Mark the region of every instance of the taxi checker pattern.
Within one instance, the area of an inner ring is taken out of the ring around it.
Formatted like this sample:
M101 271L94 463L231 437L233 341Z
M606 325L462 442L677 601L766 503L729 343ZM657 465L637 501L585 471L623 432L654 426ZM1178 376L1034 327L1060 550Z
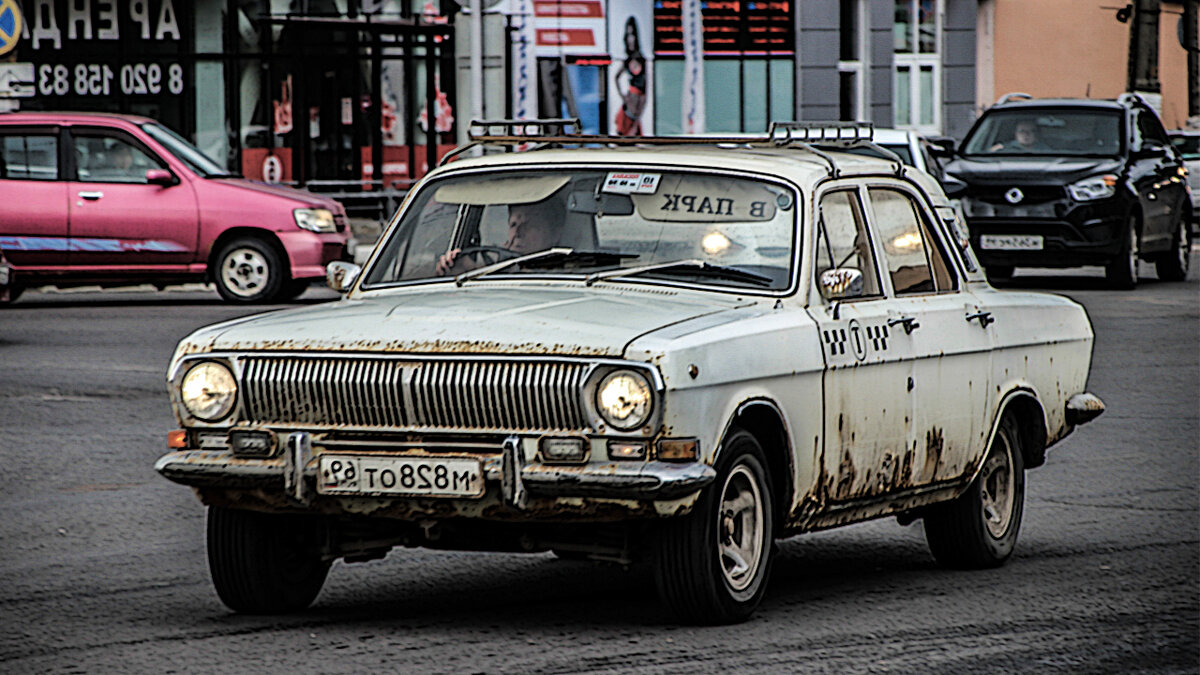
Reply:
M888 350L888 341L890 337L890 332L887 324L871 325L861 328L857 321L850 321L848 334L846 327L823 331L823 339L828 349L828 353L830 357L845 355L847 343L851 343L856 355L860 360L865 357L865 346L857 335L860 330L865 334L865 338L871 342L872 352L884 352Z

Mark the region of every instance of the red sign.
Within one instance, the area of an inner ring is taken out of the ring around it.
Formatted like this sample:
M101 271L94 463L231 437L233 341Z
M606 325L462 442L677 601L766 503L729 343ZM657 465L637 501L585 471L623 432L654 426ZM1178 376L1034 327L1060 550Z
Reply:
M535 16L541 18L550 18L554 17L567 18L604 18L604 12L601 0L534 0L534 6Z
M596 47L595 32L589 28L537 28L536 33L537 46L562 47Z

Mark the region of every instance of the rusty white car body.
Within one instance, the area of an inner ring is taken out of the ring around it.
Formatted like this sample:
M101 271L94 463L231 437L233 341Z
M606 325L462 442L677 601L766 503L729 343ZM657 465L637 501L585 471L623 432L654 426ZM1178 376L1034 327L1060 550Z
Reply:
M1025 470L1043 463L1046 449L1104 409L1086 389L1094 334L1081 306L1048 294L995 290L986 283L934 179L893 162L812 149L792 124L755 143L691 144L675 139L593 139L551 129L537 140L550 148L452 161L431 174L412 191L364 268L334 262L329 283L346 294L340 301L246 318L204 328L181 340L167 376L179 425L156 469L173 481L195 487L209 512L209 565L221 599L239 612L270 612L302 609L316 598L332 559L371 560L399 545L454 549L541 551L625 563L649 557L664 601L684 621L727 622L748 617L766 590L773 539L885 516L908 522L922 517L934 557L956 568L996 566L1010 556L1020 524ZM532 202L558 204L557 225L586 233L529 250L500 250L499 241L514 242L513 211ZM503 124L480 140L513 143L530 141ZM591 140L607 147L554 148ZM449 271L448 259L480 258Z

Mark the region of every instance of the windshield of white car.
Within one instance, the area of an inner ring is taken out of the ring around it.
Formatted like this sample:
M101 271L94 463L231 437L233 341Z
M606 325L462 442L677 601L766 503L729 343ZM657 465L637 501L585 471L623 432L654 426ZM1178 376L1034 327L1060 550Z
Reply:
M156 123L146 123L141 126L144 131L162 145L178 159L188 166L195 173L206 178L229 177L230 173L181 136L172 130Z
M1123 147L1122 118L1120 111L1101 109L1058 109L1029 109L997 110L987 113L979 124L964 141L961 152L964 156L978 157L1024 155L1059 156L1117 156Z
M636 270L638 281L738 288L787 289L791 283L797 198L793 189L781 183L736 175L619 167L608 169L559 168L554 170L504 168L443 178L422 186L387 236L378 256L364 273L364 288L456 279L475 283L503 277L545 276L585 278L600 272L615 271L617 277ZM681 270L676 263L693 260L706 264ZM662 270L648 269L668 262Z

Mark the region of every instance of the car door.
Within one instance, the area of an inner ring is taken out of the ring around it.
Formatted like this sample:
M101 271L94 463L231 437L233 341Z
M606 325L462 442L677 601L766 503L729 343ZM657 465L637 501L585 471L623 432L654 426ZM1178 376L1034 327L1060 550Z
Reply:
M851 182L835 183L817 199L817 244L813 252L815 277L832 270L856 270L862 273L862 292L840 299L822 298L809 312L818 325L825 357L824 386L824 445L819 493L829 510L888 493L905 483L904 475L908 470L903 464L911 420L906 385L909 375L911 354L907 342L896 340L893 328L888 326L890 302L885 298L876 261L874 243L867 228L859 186Z
M1186 195L1185 179L1181 170L1182 160L1174 149L1157 116L1149 109L1137 109L1135 147L1148 151L1148 156L1139 156L1137 161L1141 175L1139 190L1142 194L1145 217L1143 224L1142 245L1144 251L1165 250L1172 245L1171 238L1179 219L1188 216L1183 212Z
M60 128L52 126L7 126L0 126L0 247L11 264L19 268L57 270L66 264L68 247L67 184L63 179Z
M92 267L117 273L127 270L178 269L197 259L198 211L193 190L187 181L167 186L148 183L145 173L151 169L168 169L167 163L145 144L122 131L97 127L73 127L70 131L76 178L68 184L68 208L71 245L70 263L72 267Z
M880 259L891 294L887 322L894 345L908 355L906 408L910 416L904 472L907 484L898 487L919 488L956 480L973 469L983 450L988 429L988 388L990 384L992 337L990 327L993 318L980 305L980 300L966 289L956 258L951 254L946 234L919 194L897 180L869 186L869 216L879 240Z

